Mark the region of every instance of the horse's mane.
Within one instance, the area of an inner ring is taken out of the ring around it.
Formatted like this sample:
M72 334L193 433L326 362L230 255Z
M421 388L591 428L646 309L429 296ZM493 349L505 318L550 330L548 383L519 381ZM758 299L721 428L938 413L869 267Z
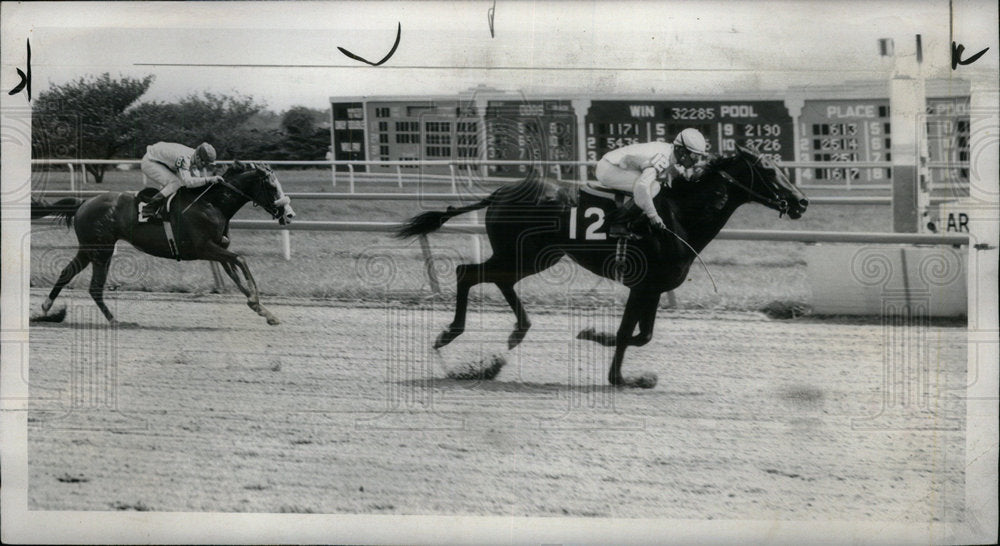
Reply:
M703 166L698 170L694 178L696 181L702 177L710 174L714 174L729 166L741 157L739 152L715 156L711 159Z
M271 168L268 164L260 162L246 162L237 160L227 166L226 169L222 172L222 176L238 174L255 170L260 170L266 172L271 172Z

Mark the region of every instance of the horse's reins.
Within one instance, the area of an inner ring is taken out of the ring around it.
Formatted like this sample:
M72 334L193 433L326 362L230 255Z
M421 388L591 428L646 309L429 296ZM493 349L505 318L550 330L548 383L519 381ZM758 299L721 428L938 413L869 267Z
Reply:
M257 202L257 200L238 188L236 186L222 178L221 181L215 182L211 184L194 200L181 212L185 212L196 202L215 184L220 184L236 193L256 205L264 206ZM272 214L276 217L278 215Z
M204 190L186 207L182 210L181 214L186 213L188 209L192 206L198 201L212 188L212 184L208 184Z

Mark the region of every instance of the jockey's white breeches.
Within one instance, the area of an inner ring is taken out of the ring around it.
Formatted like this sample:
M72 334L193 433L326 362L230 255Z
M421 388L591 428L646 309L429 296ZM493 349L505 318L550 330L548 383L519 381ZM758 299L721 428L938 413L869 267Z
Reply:
M161 163L148 159L144 157L141 162L141 171L153 185L160 187L160 192L165 196L170 196L180 188L184 186L183 180L167 167Z
M632 194L636 203L648 217L655 219L659 218L652 200L660 190L660 184L656 178L655 171L651 169L642 172L635 170L624 169L611 163L603 158L597 165L595 173L600 186L610 189L628 192Z

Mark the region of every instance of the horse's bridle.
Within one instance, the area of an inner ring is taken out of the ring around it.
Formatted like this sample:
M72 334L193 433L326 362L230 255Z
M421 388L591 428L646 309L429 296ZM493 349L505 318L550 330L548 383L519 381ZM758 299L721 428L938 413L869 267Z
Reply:
M771 198L751 189L753 184L749 187L735 179L732 175L725 171L720 169L718 172L722 175L725 180L746 192L752 197L756 199L763 204L770 206L778 210L781 215L788 211L788 202L780 197L775 190ZM751 163L744 157L740 158L748 165L752 179L755 173L755 165L761 162L761 158L758 156L756 161Z
M259 202L256 198L251 196L223 178L222 180L216 183L220 184L236 193L251 202L255 206L260 206L265 209L268 213L272 214L272 218L278 218L281 214L280 210L277 204L275 204L273 210L269 208L269 206Z

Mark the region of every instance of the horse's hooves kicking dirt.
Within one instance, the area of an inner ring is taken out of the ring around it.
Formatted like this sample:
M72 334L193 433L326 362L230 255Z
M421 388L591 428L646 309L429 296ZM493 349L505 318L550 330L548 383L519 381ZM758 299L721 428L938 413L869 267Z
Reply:
M55 311L54 312L36 316L30 318L30 322L57 322L55 323L63 322L67 315L67 310L65 306Z
M455 380L491 380L495 378L506 363L506 358L501 354L493 354L485 357L476 363L470 362L447 372L447 378Z

